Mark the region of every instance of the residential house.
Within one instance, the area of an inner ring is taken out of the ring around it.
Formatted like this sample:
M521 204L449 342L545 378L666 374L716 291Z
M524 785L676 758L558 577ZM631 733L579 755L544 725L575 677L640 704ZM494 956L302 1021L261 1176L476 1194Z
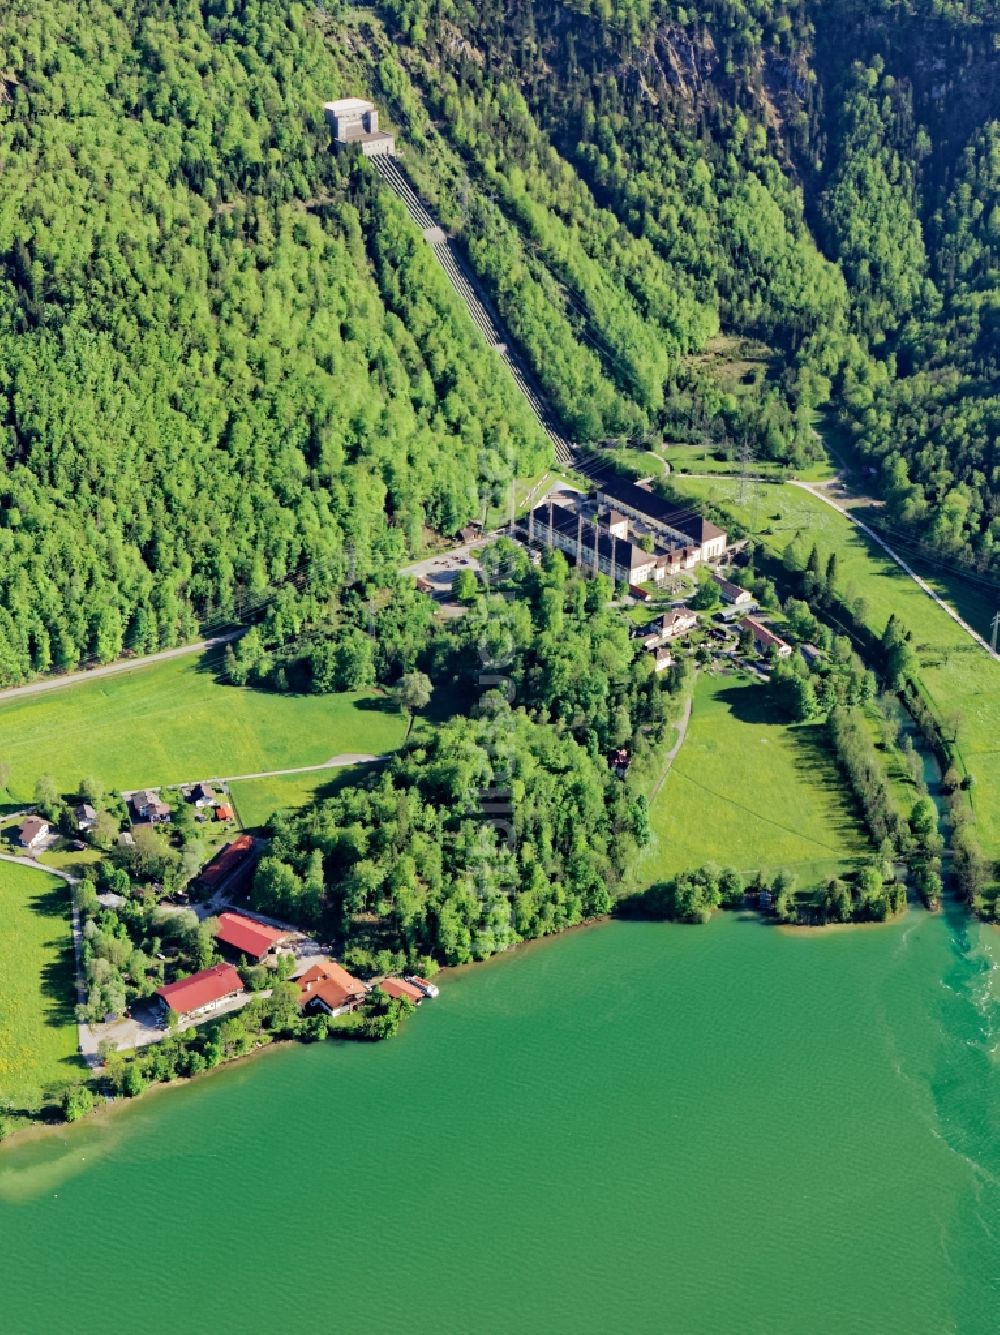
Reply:
M22 847L29 850L36 850L43 844L50 834L51 827L48 821L38 816L32 815L25 818L21 823L18 830L18 840Z
M627 748L622 747L616 749L609 754L609 764L617 777L623 779L627 776L631 762L630 752Z
M133 793L130 799L136 816L141 821L147 821L151 823L163 823L170 820L172 809L169 805L161 801L158 792L154 790L141 790Z
M235 818L234 808L229 803L222 803L216 807L214 812L216 820L220 822L232 822Z
M304 1011L321 1012L330 1015L338 1015L355 1008L368 993L366 984L354 978L340 965L332 961L324 961L312 966L297 980L300 988L299 1004Z
M788 658L792 652L791 646L784 641L755 618L747 617L741 621L741 628L751 634L760 652L767 652L772 649L776 651L778 658Z
M242 981L234 966L227 964L220 964L198 972L187 978L159 988L156 993L164 1012L172 1010L179 1014L182 1025L187 1025L206 1017L227 1001L245 995Z
M694 629L698 623L697 614L684 605L672 609L661 618L659 624L659 639L664 640L672 639L687 633Z
M273 928L241 914L233 912L223 912L219 918L219 924L215 934L215 939L235 954L243 956L255 963L259 963L268 956L277 953L278 948L288 937L288 932Z
M716 574L714 578L719 588L723 601L734 606L746 608L754 602L753 594L748 590Z
M87 803L82 803L74 808L73 814L76 828L78 832L85 832L94 829L97 819L97 813L94 807Z
M674 665L676 661L670 650L664 645L656 645L651 647L650 651L653 657L654 667L655 672L659 673Z
M191 799L194 803L196 807L202 808L215 806L219 800L213 789L208 785L199 783L194 786L191 791Z

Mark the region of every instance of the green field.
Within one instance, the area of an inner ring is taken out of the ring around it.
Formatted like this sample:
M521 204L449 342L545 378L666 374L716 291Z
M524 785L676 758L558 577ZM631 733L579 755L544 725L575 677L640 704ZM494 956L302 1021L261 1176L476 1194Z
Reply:
M74 968L68 887L63 882L34 870L0 861L0 1103L18 1107L18 1100L38 1094L44 1088L74 1075L81 1067L77 1057L77 1034L74 1012L75 995Z
M713 499L747 524L754 518L756 530L771 529L761 539L771 551L781 551L799 529L818 545L823 561L834 549L838 554L841 588L848 597L865 599L867 624L880 634L893 611L912 630L921 667L920 676L942 717L957 712L961 716L958 750L975 783L973 799L980 836L987 855L1000 857L1000 667L871 540L834 509L810 493L791 485L763 486L755 503L741 507L736 503L734 486L729 480L674 479L679 489L694 497ZM942 597L950 597L955 591L941 580L927 579ZM976 628L983 634L987 627L977 623Z
M11 767L11 793L16 800L29 800L39 773L51 773L61 790L73 789L83 776L96 775L108 789L118 790L320 763L342 752L380 753L395 748L404 736L405 720L390 703L377 697L356 695L290 696L220 685L213 674L216 663L194 655L0 704L0 752Z
M710 861L746 870L791 870L797 874L801 888L820 879L849 871L870 847L846 796L834 761L823 745L819 724L787 726L777 718L766 688L744 676L702 676L696 683L692 715L686 739L651 807L653 838L640 859L636 881L643 886Z
M356 778L362 767L352 766L334 770L321 770L295 775L277 776L265 779L239 781L232 784L230 789L242 826L249 829L262 827L275 811L299 809L322 797L330 795L349 778Z

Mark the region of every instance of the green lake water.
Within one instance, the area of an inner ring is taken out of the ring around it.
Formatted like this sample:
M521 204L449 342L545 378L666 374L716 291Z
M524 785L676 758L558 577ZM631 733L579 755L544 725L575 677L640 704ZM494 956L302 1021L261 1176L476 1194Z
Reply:
M896 926L800 936L727 916L705 928L623 923L581 931L450 977L394 1043L288 1047L186 1086L156 1094L117 1114L0 1152L0 1327L5 1332L485 1331L778 1332L976 1333L996 1330L1000 1260L1000 1128L992 960L999 938L957 916L936 919L918 911Z

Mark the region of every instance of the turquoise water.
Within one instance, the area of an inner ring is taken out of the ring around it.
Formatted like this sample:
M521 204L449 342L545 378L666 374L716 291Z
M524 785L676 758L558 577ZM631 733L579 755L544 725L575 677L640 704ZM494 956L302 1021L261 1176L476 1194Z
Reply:
M296 1328L431 1331L904 1332L993 1332L998 1308L998 1092L991 967L996 935L919 912L890 927L795 935L727 916L705 928L623 923L582 931L445 979L439 1000L424 1006L399 1039L383 1045L290 1047L148 1099L98 1122L0 1152L3 1331L271 1331Z

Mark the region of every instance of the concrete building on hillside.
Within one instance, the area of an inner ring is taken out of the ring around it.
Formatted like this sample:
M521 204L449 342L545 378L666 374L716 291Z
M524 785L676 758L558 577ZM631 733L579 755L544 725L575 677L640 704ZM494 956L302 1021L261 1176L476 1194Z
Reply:
M379 114L373 103L361 98L350 97L324 103L325 116L332 130L335 142L338 147L358 145L365 156L394 155L395 149L394 136L379 129Z

